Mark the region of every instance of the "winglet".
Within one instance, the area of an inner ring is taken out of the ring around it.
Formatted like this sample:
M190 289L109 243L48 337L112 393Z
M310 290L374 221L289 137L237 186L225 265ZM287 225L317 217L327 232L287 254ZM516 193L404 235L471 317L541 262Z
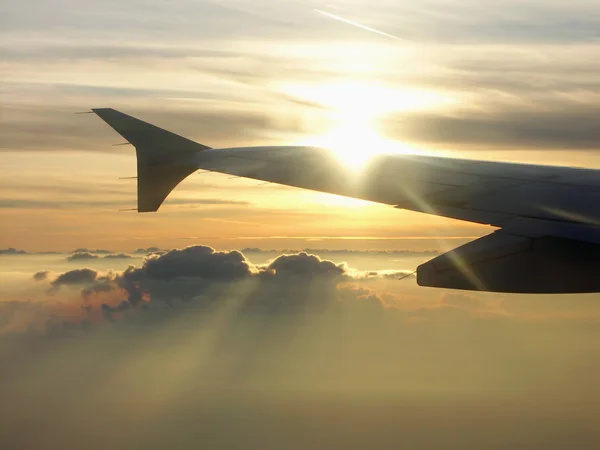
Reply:
M200 144L110 108L93 108L93 112L130 143L135 146L137 158L138 212L153 212L157 210L171 191L184 179L198 169L190 157L202 150L210 149L210 147Z

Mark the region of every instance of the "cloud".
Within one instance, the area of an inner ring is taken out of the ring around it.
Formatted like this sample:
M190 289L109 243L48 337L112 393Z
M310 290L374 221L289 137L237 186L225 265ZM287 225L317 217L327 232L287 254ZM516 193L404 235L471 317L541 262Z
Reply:
M67 261L73 262L91 260L95 260L100 258L100 257L96 255L89 252L77 252L67 257Z
M400 272L394 271L379 271L362 272L348 269L344 263L337 264L305 252L281 255L264 265L252 264L240 251L216 251L210 247L197 245L185 248L148 254L140 267L130 266L123 271L104 273L88 268L72 270L61 274L50 281L50 293L56 293L61 286L79 287L82 299L89 301L96 299L106 305L102 310L104 318L116 312L110 304L121 305L119 312L124 312L123 301L127 302L131 307L164 304L172 308L179 302L191 302L201 309L219 304L231 295L232 286L245 286L246 292L242 311L269 313L293 312L299 309L319 311L334 305L338 298L336 290L339 283L346 282L397 278ZM89 260L91 253L74 253L84 260ZM45 271L44 275L36 274L36 279L48 279L49 275ZM140 253L157 249L139 249Z
M81 110L82 106L72 106L50 107L39 105L35 109L7 103L2 107L6 118L0 125L0 131L3 136L1 148L7 150L79 150L110 151L110 138L115 142L120 142L118 137L113 134L94 118L71 116L74 111ZM154 108L138 107L134 110L125 108L124 112L139 117L144 120L210 146L223 146L247 143L268 142L268 136L277 131L300 131L293 128L293 121L288 121L285 125L272 114L260 109L259 105L244 111L225 110L206 112L173 108L168 105L182 102L164 101L164 106L158 110ZM133 97L136 89L130 89L121 98ZM13 201L8 203L4 207L15 207ZM49 202L49 207L58 207L61 205ZM119 107L114 101L112 106ZM137 97L144 94L137 92ZM93 102L92 98L85 103ZM186 93L187 97L194 94ZM83 109L89 108L87 104Z
M414 274L396 270L362 271L350 268L344 263L336 263L305 252L282 254L263 265L254 264L240 251L217 251L210 247L197 245L181 249L150 253L139 267L131 266L120 272L101 273L91 269L73 270L62 274L50 282L50 293L55 293L60 286L67 285L80 289L81 297L92 309L100 310L104 318L113 322L125 313L132 314L142 321L151 317L153 322L182 314L219 308L238 296L235 291L243 291L243 301L237 308L239 315L272 314L294 315L299 313L318 314L328 310L358 310L348 305L357 301L370 312L380 308L398 308L403 311L411 311L412 316L398 319L403 320L419 315L425 320L432 320L432 311L422 310L425 305L391 293L378 293L358 286L365 284L396 282L400 277L414 280ZM461 305L445 300L426 306L433 309L451 307L465 311L466 315L484 310L494 315L498 309L477 307L465 300ZM157 249L139 249L140 253ZM149 308L154 312L144 313ZM400 286L408 286L407 281Z
M120 313L124 312L128 310L132 307L131 303L127 301L122 301L115 307L110 306L107 304L101 304L101 310L102 314L105 320L109 321L113 321L113 313Z
M0 48L5 61L4 82L11 97L3 100L2 147L6 149L40 149L105 150L107 133L96 121L70 114L95 102L130 108L126 111L210 145L283 141L282 136L317 134L332 126L331 112L318 100L289 95L285 87L317 85L345 81L380 83L392 90L402 86L426 88L454 99L459 108L468 105L471 113L392 115L380 125L389 137L423 143L465 144L562 148L571 140L575 148L590 149L597 136L590 124L598 103L597 56L598 21L592 2L578 1L566 7L553 2L551 7L537 1L511 2L472 14L477 2L463 0L449 4L436 0L430 4L385 2L368 9L357 3L329 6L326 11L406 39L401 45L314 13L313 4L262 4L249 8L239 3L221 5L200 3L178 6L179 18L175 23L164 18L176 12L153 3L144 11L122 4L117 14L94 5L84 17L71 7L67 13L51 10L32 16L28 8L14 4L6 14L10 27ZM585 127L566 120L554 129L557 119L542 113L527 115L529 107L542 104L559 114L571 109L570 118L586 117ZM496 112L489 105L520 99L522 109L507 105ZM165 88L164 80L177 78L176 88ZM39 31L60 29L51 40ZM3 206L14 207L16 199L7 199ZM483 120L478 116L482 110L491 114ZM135 24L123 17L140 17ZM110 25L110 36L100 28ZM364 59L365 67L353 63Z
M474 114L474 112L450 115L434 114L399 114L388 117L382 123L382 131L392 138L413 142L467 146L485 146L499 148L528 149L534 148L545 149L600 149L600 133L596 119L600 113L600 105L564 104L557 103L553 109L533 111L526 107L520 108L508 106L496 112Z
M24 255L28 253L26 251L13 248L7 248L3 249L0 249L0 255Z
M319 399L304 413L310 417L339 398L331 415L352 407L384 409L380 421L391 414L392 402L402 402L411 418L407 431L415 428L414 408L405 405L406 398L417 399L421 409L430 407L435 398L444 412L452 402L475 401L496 412L510 407L520 413L528 404L532 409L532 423L539 423L539 399L551 394L553 405L559 398L570 404L588 402L598 394L586 386L593 386L600 315L587 311L586 317L563 316L550 319L503 309L507 296L468 294L417 288L412 280L403 283L386 279L383 272L372 272L372 278L343 264L304 253L279 255L267 264L254 264L238 251L217 251L207 246L194 246L147 257L140 266L109 274L83 268L47 278L48 283L73 288L37 301L0 305L0 351L19 356L0 370L0 381L10 394L4 404L13 405L11 419L30 417L30 405L22 402L38 389L43 378L45 392L50 393L38 407L53 410L68 397L78 415L103 420L102 407L108 401L114 418L113 401L121 404L123 397L135 405L160 405L170 411L178 410L175 421L198 419L196 414L186 412L189 405L226 404L229 416L235 399L246 412L250 401L277 405L277 415L297 404ZM165 432L170 415L145 414L146 407L137 410L136 420ZM575 296L562 303L574 310L583 299ZM68 418L46 414L44 420L59 424ZM467 415L463 427L470 430L472 415ZM425 417L422 425L430 430L432 418ZM211 430L216 412L211 407ZM73 396L73 392L87 392L86 396ZM526 296L516 296L514 305Z
M102 249L98 249L94 250L86 248L78 248L74 250L70 253L76 254L77 253L84 253L103 254L110 254L115 253L109 250Z
M43 281L47 279L50 273L50 271L44 270L46 271L41 271L37 272L33 275L33 279L36 281Z
M92 283L96 281L99 275L97 271L87 268L83 268L81 269L76 269L68 271L61 274L55 279L50 283L53 288L58 288L62 286L83 285Z
M240 251L220 252L205 246L192 246L181 250L176 249L160 254L152 254L146 258L140 268L130 267L115 277L114 282L127 293L129 302L135 306L146 299L171 303L175 300L189 301L196 298L202 298L199 302L209 306L220 301L229 291L232 284L245 282L252 283L244 305L245 310L280 311L286 308L286 301L290 304L296 299L310 297L305 289L323 282L328 286L327 293L331 294L337 283L345 274L345 269L333 263L305 253L293 255L282 255L266 266L257 266L248 261ZM106 286L106 282L102 281L96 285Z
M221 281L232 281L249 276L251 272L250 265L246 260L243 254L237 251L223 252L218 252L207 246L192 246L181 250L177 249L171 250L161 255L151 255L146 258L141 268L136 270L133 276L143 275L149 278L166 280L184 277L194 277Z
M400 324L451 322L464 323L474 320L508 320L519 315L526 320L543 318L547 320L565 315L568 302L545 302L546 308L540 308L539 303L509 297L473 295L453 292L434 295L436 291L419 288L414 284L415 274L401 270L381 270L361 271L306 252L280 254L265 264L253 264L240 250L219 251L207 246L196 245L185 248L149 253L139 267L131 265L126 270L103 272L88 268L75 269L56 275L44 270L33 275L34 280L49 282L48 293L56 296L62 286L72 288L64 295L72 295L73 290L79 291L81 304L69 315L69 322L78 323L91 320L89 314L96 314L96 320L104 320L154 324L187 315L193 316L225 307L232 302L239 302L235 308L238 316L273 315L323 314L327 312L352 316L364 314L364 321L389 319ZM581 316L590 321L599 310L593 298L585 302L580 301L579 313L570 314L574 321ZM140 253L157 249L139 249ZM354 256L353 252L341 253ZM92 325L86 322L87 330Z
M268 269L275 272L275 276L282 276L286 277L293 276L299 276L311 279L324 277L325 278L336 278L345 275L346 271L345 267L326 260L321 260L318 256L310 255L305 252L302 252L295 255L281 255L268 265Z
M128 254L121 253L119 254L109 254L104 256L103 259L117 260L120 259L132 259L132 256L128 255Z
M136 254L141 255L146 255L152 253L157 253L162 252L164 251L157 247L151 247L147 248L139 248L137 249L132 253Z

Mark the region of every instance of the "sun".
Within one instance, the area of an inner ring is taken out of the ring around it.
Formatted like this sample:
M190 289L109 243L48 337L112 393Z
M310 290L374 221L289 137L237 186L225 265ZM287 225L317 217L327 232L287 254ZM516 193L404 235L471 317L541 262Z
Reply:
M401 142L385 139L376 129L376 122L381 116L395 112L436 108L453 100L436 92L425 90L392 88L377 84L367 83L340 83L325 85L294 85L285 87L286 93L322 105L331 111L330 118L335 126L322 135L308 137L301 142L302 145L313 145L327 148L347 167L354 170L359 170L375 155L386 153L419 153Z
M360 170L374 155L393 152L396 150L394 143L383 138L379 134L368 119L364 117L343 117L338 126L323 135L315 137L311 141L311 145L314 145L326 148L346 167L353 170Z

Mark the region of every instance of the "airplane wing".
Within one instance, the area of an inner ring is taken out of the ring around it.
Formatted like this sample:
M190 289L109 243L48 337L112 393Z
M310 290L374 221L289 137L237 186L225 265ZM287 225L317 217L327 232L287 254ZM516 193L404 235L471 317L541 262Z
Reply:
M92 110L136 148L138 163L138 212L156 211L172 189L189 174L201 169L376 202L400 208L494 226L497 231L435 258L417 268L417 283L423 286L484 291L530 293L567 293L600 292L600 171L574 168L465 160L417 155L379 155L359 170L350 169L332 153L323 148L282 146L215 149L199 144L114 110L105 108Z

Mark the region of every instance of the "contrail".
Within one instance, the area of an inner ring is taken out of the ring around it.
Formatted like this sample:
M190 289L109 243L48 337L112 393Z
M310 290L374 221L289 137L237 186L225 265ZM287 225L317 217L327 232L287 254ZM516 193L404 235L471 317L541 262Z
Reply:
M359 28L364 30L384 36L396 40L402 40L400 37L378 30L344 18L321 10L315 9L314 11L320 14L328 17Z

